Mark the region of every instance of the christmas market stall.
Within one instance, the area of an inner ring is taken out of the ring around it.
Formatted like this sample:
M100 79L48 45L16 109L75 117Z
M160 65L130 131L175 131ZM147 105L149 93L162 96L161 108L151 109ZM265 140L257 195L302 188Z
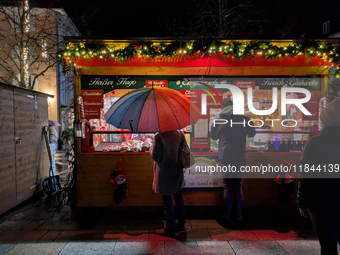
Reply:
M290 167L290 172L276 172L270 175L263 171L255 176L245 172L243 183L244 205L249 206L279 205L284 198L287 205L295 205L298 171L296 171L304 144L311 137L318 134L320 130L319 113L325 105L327 95L338 92L331 87L331 78L338 75L339 54L335 47L337 41L303 41L281 40L266 41L234 40L185 40L181 41L156 39L116 40L94 40L78 38L67 38L67 47L59 53L65 64L65 72L74 67L75 77L74 95L75 107L76 148L76 207L107 207L123 203L127 208L140 206L145 207L162 206L162 197L152 192L153 164L149 150L156 132L148 129L139 129L138 123L123 118L115 113L108 118L110 107L127 93L135 93L141 89L151 87L166 87L177 91L184 96L202 112L198 121L183 128L186 139L195 157L195 164L184 172L186 181L183 193L186 206L202 206L206 207L222 205L222 180L196 171L197 169L218 164L218 144L210 138L210 128L214 119L221 111L223 98L230 97L237 105L237 109L249 117L256 128L256 135L252 138L247 138L247 166L252 167ZM291 194L282 199L280 191L283 185L292 185ZM160 114L159 109L149 104L147 111ZM142 126L153 125L144 117ZM139 107L134 107L132 112L144 113ZM303 103L303 108L291 101L298 100ZM239 97L234 96L240 91Z

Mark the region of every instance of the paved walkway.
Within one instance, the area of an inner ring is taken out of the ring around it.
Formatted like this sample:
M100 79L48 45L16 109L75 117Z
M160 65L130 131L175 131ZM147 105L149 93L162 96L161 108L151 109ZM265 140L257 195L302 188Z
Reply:
M42 197L27 203L22 207L0 217L0 254L46 255L53 254L98 254L102 255L107 254L197 254L292 254L300 255L305 254L310 255L319 253L319 245L313 230L310 226L300 228L276 227L265 221L252 220L246 221L244 230L225 229L214 219L188 219L187 224L188 231L172 238L155 235L154 230L163 227L163 220L123 220L115 219L111 216L88 216L86 220L76 220L68 208L64 208L60 213L54 213L53 205L56 201Z
M259 219L255 217L246 219L244 230L225 229L214 219L189 219L186 224L188 229L186 233L179 234L173 238L159 236L154 233L155 229L163 228L163 222L158 215L158 220L147 220L139 215L139 219L127 220L103 213L88 213L85 218L77 219L73 216L69 208L64 208L56 214L54 208L58 202L58 198L49 199L44 196L33 198L12 211L0 216L0 254L17 255L47 255L96 254L100 255L113 254L125 254L129 255L138 254L230 254L257 254L261 255L272 254L311 255L320 253L320 247L310 223L306 221L297 225L288 220L280 221L280 219L263 217ZM67 175L67 169L58 168L64 180Z

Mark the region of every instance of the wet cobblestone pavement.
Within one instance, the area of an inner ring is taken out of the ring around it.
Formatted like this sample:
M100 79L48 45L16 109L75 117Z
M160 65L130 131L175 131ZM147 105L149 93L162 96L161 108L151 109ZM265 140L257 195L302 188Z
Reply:
M245 217L245 226L243 230L226 229L220 225L216 219L203 217L189 217L186 224L187 231L172 237L167 237L156 235L155 230L163 227L162 214L146 215L136 215L130 214L124 217L110 214L105 209L93 210L76 217L69 207L64 207L57 213L55 209L60 197L48 198L44 195L38 195L10 211L0 216L0 254L13 255L18 254L29 255L58 254L62 255L77 254L96 254L100 255L111 254L199 254L286 254L299 255L304 254L311 255L320 253L320 248L311 224L303 219L303 224L290 223L289 219L284 221L253 217ZM64 183L68 169L64 165L58 169Z

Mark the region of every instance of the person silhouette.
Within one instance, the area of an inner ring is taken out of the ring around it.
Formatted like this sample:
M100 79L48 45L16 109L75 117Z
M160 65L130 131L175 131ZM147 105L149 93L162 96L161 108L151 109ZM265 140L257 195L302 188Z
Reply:
M303 217L310 218L315 230L321 246L321 255L329 255L338 254L337 247L337 243L340 243L340 181L339 177L340 155L340 97L331 102L325 107L320 116L322 128L320 135L312 137L306 144L299 164L303 168L307 167L316 169L320 166L324 174L321 176L319 171L302 171L300 174L297 199L297 203L300 213Z
M165 132L157 133L150 149L150 154L154 161L153 189L156 194L161 194L163 199L164 211L165 216L164 223L164 229L155 230L155 233L159 235L173 235L177 232L181 232L186 230L185 223L186 223L184 205L182 193L182 189L184 186L184 180L183 167L181 164L179 157L179 149L183 147L185 140L184 134L179 130L174 130ZM175 213L172 201L172 197L174 198L176 205L176 215L178 219L178 223L175 222Z
M243 115L233 115L233 103L230 98L227 97L222 100L222 111L216 119L223 119L229 122L225 124L215 125L212 122L211 131L211 138L214 140L218 140L218 148L219 160L224 167L229 165L237 169L235 173L228 173L223 177L224 191L223 195L224 203L224 218L222 224L227 228L231 228L233 224L232 215L233 208L235 205L236 213L236 218L235 227L239 229L243 227L243 208L242 179L243 174L240 171L240 167L246 165L246 137L254 137L256 132L253 124L247 116ZM235 204L233 206L232 196L234 193L234 200ZM234 123L245 123L245 125L239 124Z

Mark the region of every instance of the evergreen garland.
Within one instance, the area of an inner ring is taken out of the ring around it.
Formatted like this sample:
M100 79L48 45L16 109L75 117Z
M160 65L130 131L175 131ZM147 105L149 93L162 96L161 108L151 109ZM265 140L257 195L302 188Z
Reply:
M83 58L90 61L93 57L98 57L107 60L117 60L121 62L126 62L138 56L145 56L154 59L157 57L176 57L180 55L188 55L192 56L197 53L204 57L213 54L220 54L226 56L232 55L236 59L244 60L249 57L255 58L257 55L261 55L268 59L278 59L286 57L293 58L300 55L308 57L317 57L339 66L340 60L340 52L331 44L319 41L300 41L302 42L293 41L293 43L283 47L275 45L268 41L263 42L255 41L245 43L239 42L228 43L211 39L199 39L193 42L175 41L168 43L160 42L162 43L144 42L142 41L138 44L130 44L124 48L118 48L115 46L110 46L105 43L89 43L85 42L75 43L69 42L66 48L58 53L58 57L73 61L77 61Z
M243 60L247 58L254 58L257 56L261 56L267 59L273 60L285 58L285 57L294 58L298 56L303 56L307 57L306 61L308 62L310 57L317 57L331 63L331 64L339 67L340 61L340 53L332 44L320 41L294 41L290 44L286 46L277 46L268 41L255 41L243 42L235 41L230 43L209 38L207 39L199 39L195 41L175 41L168 43L163 42L157 43L151 41L136 43L131 43L127 46L123 48L119 48L115 46L111 46L106 43L98 43L82 42L76 43L72 42L68 42L66 48L58 53L59 58L63 58L65 71L73 64L76 65L76 62L81 59L89 61L96 57L111 61L127 62L135 59L136 56L141 57L145 56L152 59L164 57L176 57L182 55L187 55L192 56L197 53L201 56L220 55L227 57L232 56L233 59ZM338 67L332 74L335 78L340 78L340 71Z

